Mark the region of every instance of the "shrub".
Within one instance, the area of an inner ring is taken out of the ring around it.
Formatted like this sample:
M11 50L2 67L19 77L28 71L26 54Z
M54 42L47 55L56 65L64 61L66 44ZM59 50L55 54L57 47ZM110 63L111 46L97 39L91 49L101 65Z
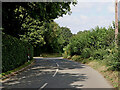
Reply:
M110 27L108 29L104 28L95 27L97 28L93 29L92 29L88 31L83 31L83 32L81 31L72 37L69 43L65 49L64 51L66 52L66 57L69 56L71 56L73 60L78 61L78 60L82 60L82 63L85 63L95 59L97 60L101 60L103 61L99 61L104 64L104 63L110 68L108 69L115 70L120 70L120 33L119 31L118 38L118 44L117 46L114 42L115 40L114 36L115 38L114 28Z
M31 58L32 60L33 56L33 47L29 44L26 42L21 41L16 38L9 35L3 34L2 37L2 72L4 72L9 71L18 67L26 62L27 62L28 58L28 53Z
M81 55L82 58L89 58L90 57L92 52L91 52L90 48L84 48Z
M94 59L98 59L102 60L103 59L103 55L101 51L102 50L96 50L96 52L95 50L93 55Z
M94 60L94 58L92 57L87 58L90 60Z
M120 62L119 57L119 53L118 52L120 51L117 51L117 48L113 48L115 49L112 49L110 54L105 57L104 55L105 59L104 58L106 65L107 65L109 70L120 70L120 64L119 60Z
M62 54L63 58L67 58L69 56L65 53Z
M97 28L90 30L92 31L85 31L77 34L72 37L69 44L67 46L65 51L68 52L69 50L69 53L67 53L71 56L76 55L81 55L85 58L86 58L90 57L89 52L91 50L106 49L106 48L110 46L111 42L113 42L114 38L114 29L111 28L111 27L107 30L106 28L102 28L96 27ZM90 50L88 50L89 48ZM88 49L85 49L86 48Z
M113 70L114 71L114 70L118 70L119 71L120 70L120 62L119 62L119 58L118 57L114 57L113 55L110 55L108 59L106 59L106 64L108 67L109 70ZM109 60L108 60L109 59Z
M73 57L72 55L72 60L77 61L81 61L82 60L81 56L75 55Z
M64 52L63 57L66 58L69 56L71 56L71 52L70 45L69 45L64 48L63 49Z

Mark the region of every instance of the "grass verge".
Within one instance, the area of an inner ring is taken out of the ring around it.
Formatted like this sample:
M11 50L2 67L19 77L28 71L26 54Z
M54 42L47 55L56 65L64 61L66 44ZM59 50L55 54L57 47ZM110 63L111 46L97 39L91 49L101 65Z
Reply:
M101 73L104 77L114 88L118 88L119 84L118 86L118 71L115 71L109 70L107 66L106 66L104 61L97 60L85 59L81 59L81 57L79 56L74 56L70 58L69 59L82 63L87 65L91 67Z
M0 78L2 78L6 76L16 72L26 67L34 62L34 60L30 60L32 61L27 62L23 65L13 70L5 72L0 74Z
M108 69L105 65L98 61L94 60L86 64L89 66L101 73L104 77L104 79L105 77L107 81L115 88L119 87L118 86L118 71L114 71L108 70Z

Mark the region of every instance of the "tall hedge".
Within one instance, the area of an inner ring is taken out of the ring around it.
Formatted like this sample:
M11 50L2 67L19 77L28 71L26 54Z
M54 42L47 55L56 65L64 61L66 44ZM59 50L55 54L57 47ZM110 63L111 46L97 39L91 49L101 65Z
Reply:
M93 50L98 50L104 48L102 49L107 49L112 43L114 40L114 31L111 26L109 29L96 27L97 28L90 30L92 31L86 31L79 33L78 34L73 36L70 41L70 42L65 49L66 53L71 56L76 55L83 55L83 57L86 53L87 56L84 57L88 57L91 55L87 55L86 52L89 54L91 50L93 53Z
M24 42L16 38L9 35L3 34L2 37L2 72L5 72L16 68L28 61L28 54L31 58L32 59L33 57L33 49L32 45L28 44L30 43Z
M119 28L118 41L118 45L115 44L115 29L111 27L107 28L109 29L103 28L95 27L97 28L90 30L92 31L87 31L81 32L76 35L75 35L71 38L70 42L67 46L67 47L64 48L65 54L64 52L64 57L68 57L66 58L72 57L72 59L76 60L80 60L84 62L87 62L87 60L97 60L101 61L101 63L105 64L108 68L110 70L118 70L116 71L120 70L120 26ZM118 46L118 49L117 47Z

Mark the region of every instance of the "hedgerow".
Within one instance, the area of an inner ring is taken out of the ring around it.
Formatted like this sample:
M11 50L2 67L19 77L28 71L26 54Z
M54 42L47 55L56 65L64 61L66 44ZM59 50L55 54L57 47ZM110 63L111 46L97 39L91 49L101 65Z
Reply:
M2 72L4 72L12 70L22 65L26 62L28 61L28 56L29 54L31 60L33 57L33 48L29 43L21 41L22 40L19 40L16 38L6 34L3 34L2 37Z
M64 52L64 56L68 57L69 56L74 58L71 58L75 60L79 61L78 60L82 62L81 60L83 60L85 61L83 62L87 62L84 60L89 60L93 59L91 60L101 60L105 65L109 67L110 70L119 70L120 68L119 58L118 53L119 53L117 49L117 46L115 44L114 28L110 27L108 29L104 28L95 27L97 28L87 31L85 31L81 32L81 31L72 37L68 45L64 48L65 54ZM78 57L79 56L81 57L78 58ZM119 35L118 36L119 38ZM119 45L118 46L119 48Z

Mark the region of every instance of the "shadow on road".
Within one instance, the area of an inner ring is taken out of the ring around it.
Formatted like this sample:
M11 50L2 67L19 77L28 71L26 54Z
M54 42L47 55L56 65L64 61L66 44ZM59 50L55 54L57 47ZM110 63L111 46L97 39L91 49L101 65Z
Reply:
M49 84L45 87L48 88L80 88L84 86L78 82L82 81L81 82L86 80L87 79L89 78L83 73L79 73L79 70L83 68L85 68L85 66L75 62L66 60L64 59L39 59L37 58L34 66L33 66L29 69L17 75L10 78L11 79L1 84L4 86L2 87L16 89L20 88L25 89L30 88L38 90L38 88L39 88L46 82ZM57 76L53 77L51 76L56 72L54 71L58 68L59 70L56 75ZM56 66L56 63L60 64L59 65L59 67Z
M50 84L45 88L50 88L48 87L53 88L80 88L84 86L84 85L79 82L81 82L86 81L88 78L86 74L82 73L80 73L80 70L86 67L85 66L85 65L72 61L71 61L64 59L58 59L60 60L56 59L55 62L59 64L61 66L57 68L59 68L59 70L56 76L56 77L53 78L53 81L48 81Z
M48 86L45 87L48 88L81 88L85 85L80 84L81 81L85 81L87 79L86 75L78 74L80 75L76 74L71 74L67 73L61 74L63 73L58 73L58 75L51 80L53 81L49 80L51 81L48 80L48 84L49 82Z

